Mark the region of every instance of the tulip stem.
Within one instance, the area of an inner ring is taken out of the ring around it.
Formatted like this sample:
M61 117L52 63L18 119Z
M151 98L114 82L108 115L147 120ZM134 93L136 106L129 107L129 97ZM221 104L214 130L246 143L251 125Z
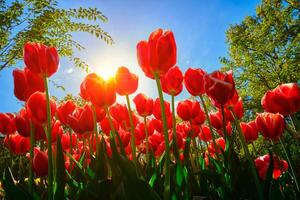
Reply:
M145 116L143 117L144 121L144 125L146 138L146 161L148 165L150 164L150 160L149 149L148 132L147 124L147 120Z
M225 138L225 142L228 138L226 127L226 122L224 109L224 105L221 105L222 118L223 128L223 133Z
M246 143L246 141L241 129L240 125L239 120L238 120L236 115L232 109L231 107L230 109L234 118L234 122L237 129L238 134L242 144L244 151L246 157L250 165L250 166L254 180L256 186L257 192L258 190L259 199L265 199L263 198L263 194L261 188L261 187L257 173L256 169L254 165L254 163L250 155L248 147Z
M92 151L93 144L94 140L93 142L94 137L97 137L95 138L96 142L96 153L98 152L99 144L98 136L97 121L96 110L94 105L92 105L93 116L94 132L92 136L92 143L90 151L90 155L92 155Z
M50 101L48 85L48 79L45 75L44 78L44 82L46 94L46 98L47 106L46 104L47 114L47 129L46 127L47 132L48 156L48 199L51 200L53 199L53 173L52 154L52 147L51 128L51 114Z
M254 143L255 142L251 142L253 149L254 155L256 158L257 153Z
M296 175L295 174L293 166L291 161L287 153L285 146L280 138L279 139L279 140L283 148L284 152L289 164L292 174L294 178L297 190L299 191L299 187Z
M132 113L129 97L130 96L126 94L125 96L126 96L127 105L128 109L130 124L131 141L131 144L132 156L134 164L137 166L136 148L135 142L134 127Z
M206 106L205 102L202 96L203 95L199 95L199 96L201 100L201 102L203 106L206 117L209 127L212 137L214 148L217 149L217 145L215 140L216 140L213 130L209 117L208 110ZM218 160L219 160L219 156L220 155L216 154Z
M34 149L34 142L35 144L34 137L34 125L31 120L30 123L30 161L29 166L30 164L29 173L29 193L33 194L34 187L33 184L34 179L33 176L33 165Z
M175 108L175 98L173 94L171 97L172 114L172 122L173 138L173 143L174 147L173 149L175 157L177 162L179 162L179 154L177 140L176 129L176 125Z
M112 134L113 132L113 137L115 137L115 130L112 119L111 117L107 106L103 107L105 108L105 111L107 115L109 123L111 130Z
M164 192L164 199L166 200L170 199L170 151L168 134L167 121L163 95L160 81L159 76L157 73L154 73L154 75L156 82L159 96L160 102L161 111L163 126L164 137L165 143L165 154L166 158L165 165L165 173Z

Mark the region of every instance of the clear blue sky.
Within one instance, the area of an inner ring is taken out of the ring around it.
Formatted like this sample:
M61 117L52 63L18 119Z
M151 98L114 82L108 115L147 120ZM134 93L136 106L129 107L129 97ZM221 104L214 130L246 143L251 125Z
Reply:
M105 74L110 71L115 71L118 67L122 65L126 66L139 75L140 81L138 91L144 92L153 97L157 97L154 81L146 78L139 67L136 60L136 45L138 41L148 38L149 34L154 30L158 28L169 29L174 32L178 51L178 66L184 71L189 67L200 67L209 72L220 68L219 57L227 56L227 49L225 32L231 24L235 24L241 22L245 16L255 14L255 9L260 1L256 0L212 0L208 1L200 0L188 0L186 1L178 0L109 0L71 1L58 1L60 6L64 8L89 7L97 7L108 17L109 21L108 23L99 22L100 26L106 31L111 34L116 44L111 46L87 34L79 33L74 33L74 38L87 48L81 52L76 52L76 55L87 61L92 68L100 74ZM79 70L74 68L73 64L62 58L59 72L50 78L55 82L66 87L66 93L52 86L50 89L51 94L61 98L67 93L78 94L81 81L86 74ZM23 104L14 97L13 88L12 69L6 69L0 72L0 112L17 112ZM185 90L176 100L189 96Z

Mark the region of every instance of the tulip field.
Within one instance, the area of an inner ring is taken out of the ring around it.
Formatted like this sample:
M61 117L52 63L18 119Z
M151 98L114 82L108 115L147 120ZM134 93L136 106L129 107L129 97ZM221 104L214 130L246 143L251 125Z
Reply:
M232 71L221 71L207 72L200 68L189 68L184 72L177 64L177 49L175 37L172 31L157 29L150 34L148 39L138 42L136 46L137 61L145 76L156 84L157 96L153 99L147 94L136 92L142 80L125 66L119 67L115 75L107 80L95 73L90 73L81 81L79 99L54 100L48 86L49 80L59 69L60 58L57 49L40 43L28 42L24 45L23 51L24 69L13 69L14 91L15 96L24 106L18 113L0 113L0 132L4 137L2 151L7 151L13 161L1 173L0 197L7 199L129 199L168 199L300 199L300 164L295 155L291 155L289 143L300 147L300 87L298 83L283 83L265 93L260 100L264 112L247 114L243 107L243 101L236 87L235 79ZM185 99L177 99L185 87L189 94ZM124 99L125 104L116 101L117 96ZM170 97L171 101L167 102L166 97Z

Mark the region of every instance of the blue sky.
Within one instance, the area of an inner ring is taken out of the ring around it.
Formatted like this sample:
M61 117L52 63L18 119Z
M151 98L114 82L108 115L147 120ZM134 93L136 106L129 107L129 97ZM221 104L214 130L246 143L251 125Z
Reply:
M139 87L137 92L143 92L150 96L157 97L154 81L149 79L144 76L137 62L136 55L136 44L141 40L147 39L150 33L158 28L168 29L174 32L178 53L177 63L184 73L188 67L200 67L209 72L220 68L219 57L226 56L227 52L226 38L225 31L233 24L241 22L245 16L255 14L255 9L260 1L256 0L212 0L208 1L200 0L188 1L176 0L100 0L81 1L77 0L71 2L66 0L64 1L58 1L60 6L64 8L89 7L96 7L102 11L110 20L106 23L98 22L103 29L112 35L115 43L112 45L108 45L102 41L84 33L75 33L73 38L87 48L80 52L76 52L76 56L79 56L89 64L91 68L101 75L111 74L120 66L126 66L132 71L139 75ZM78 69L74 68L73 64L62 57L59 72L50 78L57 84L65 86L66 93L52 86L50 89L51 94L61 98L67 93L79 94L79 85L86 74ZM13 88L12 69L6 69L0 72L0 112L16 112L22 107L22 103L15 98L13 92ZM185 90L176 100L179 100L189 96ZM121 97L117 100L123 101ZM22 67L21 64L15 67Z

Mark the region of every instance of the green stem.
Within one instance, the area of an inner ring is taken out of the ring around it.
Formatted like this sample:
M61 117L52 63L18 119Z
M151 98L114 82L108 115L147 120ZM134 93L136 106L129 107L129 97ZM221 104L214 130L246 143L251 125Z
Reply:
M52 154L52 145L51 127L52 129L51 122L51 114L50 101L48 85L48 79L45 75L44 80L45 88L46 92L47 110L47 133L48 147L47 145L48 151L48 199L51 200L53 199L53 173Z
M225 106L221 105L222 118L223 128L223 132L226 142L228 138L226 127L226 123L225 116L224 107Z
M174 148L173 148L175 159L176 157L177 162L181 162L179 160L179 154L177 142L176 128L176 124L175 109L175 98L173 94L171 97L172 114L172 125L173 135L173 139L174 143L173 144Z
M33 184L34 184L33 171L33 165L34 149L34 142L35 144L34 137L34 125L31 120L30 123L30 161L29 166L30 164L29 173L29 193L33 194L34 189Z
M105 111L107 115L109 122L109 126L110 124L111 131L113 135L114 138L115 136L115 130L112 119L111 117L107 106L103 107L105 108Z
M95 137L97 138L95 138L96 140L96 152L98 152L99 144L98 136L97 121L96 110L94 105L92 105L93 116L94 132L92 136L92 139ZM92 142L92 143L90 151L90 155L92 156L92 151L93 143L93 139Z
M251 142L253 149L254 155L256 158L257 152L255 146L253 142Z
M291 161L287 153L285 146L280 138L279 139L279 140L283 148L285 154L288 161L289 165L290 168L295 181L296 187L299 192L299 187L296 175L295 174L293 166Z
M129 97L129 95L125 95L126 97L127 104L129 116L130 122L130 126L131 140L131 144L132 156L134 164L137 165L136 149L135 140L134 127L132 113Z
M150 163L150 158L149 151L149 147L148 134L147 121L146 117L143 117L144 121L145 132L146 136L146 161L149 166Z
M202 96L203 95L199 95L200 98L203 106L206 117L209 127L212 137L214 148L215 149L217 149L216 141L214 140L216 140L213 130L209 117L208 110L206 106L205 102ZM217 153L216 155L219 161L219 156Z
M296 115L290 115L292 122L293 125L296 131L299 132L300 130L300 121L297 117Z
M254 165L254 163L250 155L248 147L246 143L246 141L241 129L239 121L236 116L232 108L229 109L231 110L233 117L234 115L234 122L238 132L239 136L240 139L245 153L245 155L250 165L250 166L254 180L256 186L257 192L258 190L259 199L265 199L263 198L263 194L261 188L261 187L257 173L256 169Z
M154 75L156 82L159 96L160 102L161 111L163 126L164 137L165 143L165 153L166 158L165 165L165 173L164 192L164 199L166 200L170 199L170 150L169 143L168 132L167 123L166 114L163 96L161 85L159 77L160 76L156 73L154 73Z

